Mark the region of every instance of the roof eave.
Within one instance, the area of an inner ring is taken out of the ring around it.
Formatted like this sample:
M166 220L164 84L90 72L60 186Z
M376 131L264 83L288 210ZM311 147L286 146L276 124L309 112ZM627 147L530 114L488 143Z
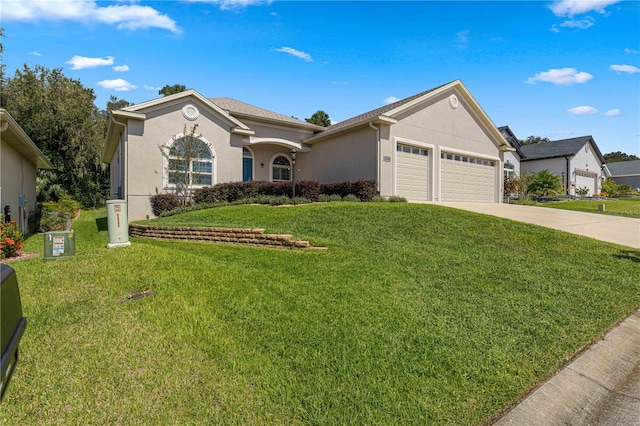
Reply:
M10 114L4 109L0 109L0 122L6 122L8 128L10 127L12 132L16 135L21 146L19 147L14 147L20 154L29 159L35 165L37 169L54 169L54 165L48 160L42 152ZM10 145L13 146L9 141L6 142Z
M307 139L303 141L306 144L313 144L319 142L328 138L336 136L353 130L357 128L366 126L370 123L375 124L392 125L397 123L399 121L397 119L383 115L378 116L370 118L370 119L357 122L343 128L337 131L326 134L322 133L322 132Z

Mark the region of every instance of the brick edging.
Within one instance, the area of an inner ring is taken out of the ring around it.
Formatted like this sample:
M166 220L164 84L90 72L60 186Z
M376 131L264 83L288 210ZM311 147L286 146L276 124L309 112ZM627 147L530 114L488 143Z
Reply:
M241 228L190 227L153 226L136 224L129 224L129 235L133 237L163 239L187 240L198 241L228 243L235 244L276 248L309 249L322 250L327 248L311 247L308 241L295 240L292 235L270 234L265 234L265 229Z

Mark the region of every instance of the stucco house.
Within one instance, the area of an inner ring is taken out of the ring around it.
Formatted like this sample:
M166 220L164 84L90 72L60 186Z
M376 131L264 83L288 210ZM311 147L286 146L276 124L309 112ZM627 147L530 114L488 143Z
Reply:
M628 185L637 190L640 190L640 160L636 160L634 161L626 161L610 163L606 164L607 176L610 177L617 185Z
M521 148L519 141L509 126L503 126L498 128L498 129L507 141L514 149L513 151L505 152L504 157L504 164L503 169L504 173L504 177L513 178L520 175L520 162L525 156Z
M192 170L192 187L212 185L222 182L257 180L279 181L292 179L292 150L296 152L295 179L334 182L357 179L374 179L379 193L384 196L398 195L413 201L456 201L501 202L504 154L514 150L459 79L449 83L368 112L325 128L228 98L205 98L194 89L113 111L102 160L111 164L111 198L127 199L130 221L152 216L149 198L155 194L174 190L171 167L178 167L179 158L171 159L171 147L162 156L161 147L174 146L196 124L204 154L187 166Z
M20 230L24 233L28 231L27 227L29 216L36 211L36 177L38 169L53 169L53 166L10 114L4 109L0 109L0 201L1 213L10 212L9 216L11 220L16 221Z
M600 193L602 180L606 177L604 170L605 161L592 135L522 146L521 149L525 157L521 159L521 170L525 171L538 172L545 169L558 176L562 176L565 193L569 195L576 195L576 189L587 187L589 196Z

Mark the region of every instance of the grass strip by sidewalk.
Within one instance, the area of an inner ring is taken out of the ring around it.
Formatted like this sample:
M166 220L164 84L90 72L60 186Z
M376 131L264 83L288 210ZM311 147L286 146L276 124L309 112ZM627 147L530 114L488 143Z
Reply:
M640 218L640 198L617 198L619 199L596 200L575 200L559 202L545 203L536 203L537 206L593 213L629 217L636 218ZM599 205L604 204L605 210L600 210Z
M491 417L556 368L640 303L640 252L547 229L431 205L360 203L329 203L295 207L237 206L200 211L159 220L159 224L260 227L274 233L288 233L330 249L320 253L169 241L134 240L131 247L106 250L107 234L95 225L104 212L84 212L76 226L77 256L43 264L42 258L15 263L29 326L23 340L21 359L0 412L0 424L23 424L478 424ZM25 251L38 251L43 237L34 235L25 244ZM147 297L122 302L133 295L147 292Z

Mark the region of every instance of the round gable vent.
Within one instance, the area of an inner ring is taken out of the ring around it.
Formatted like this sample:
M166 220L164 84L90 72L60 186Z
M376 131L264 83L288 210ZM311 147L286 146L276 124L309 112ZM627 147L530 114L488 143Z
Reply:
M449 98L449 102L450 106L452 109L456 109L459 105L459 101L456 95L454 94L452 94Z
M199 114L199 111L194 105L190 104L185 106L182 109L183 116L187 119L192 121L198 118Z

